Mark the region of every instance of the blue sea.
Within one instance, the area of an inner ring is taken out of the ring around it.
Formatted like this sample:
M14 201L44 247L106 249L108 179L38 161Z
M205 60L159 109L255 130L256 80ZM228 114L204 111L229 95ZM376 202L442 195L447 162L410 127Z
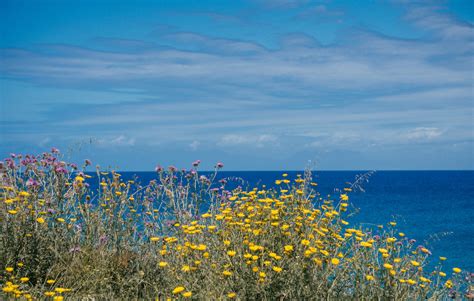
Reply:
M357 214L349 219L353 226L362 223L366 226L383 224L384 225L391 221L397 221L397 228L411 238L416 239L418 243L430 249L433 253L431 267L438 262L438 256L445 256L449 259L443 264L449 269L456 266L474 273L474 171L377 171L370 177L368 182L363 184L364 191L355 191L350 196L350 200L354 207L359 209ZM356 175L365 173L361 171L314 171L313 176L314 181L318 183L318 191L323 196L335 194L334 188L344 188L346 182L354 182ZM280 179L283 172L271 171L221 171L216 179L226 178L228 179L241 178L251 187L264 185L273 186L276 179ZM156 174L152 172L124 172L123 177L130 180L136 174L143 184L154 178ZM294 178L303 172L289 171L289 178Z

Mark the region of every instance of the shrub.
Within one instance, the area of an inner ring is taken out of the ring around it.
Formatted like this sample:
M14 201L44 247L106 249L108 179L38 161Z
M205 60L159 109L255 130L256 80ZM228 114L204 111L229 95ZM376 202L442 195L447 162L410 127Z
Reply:
M12 156L0 164L1 181L0 192L0 261L4 266L0 273L3 297L50 298L61 301L64 297L106 299L164 299L168 298L286 300L329 299L391 299L402 300L440 299L469 296L470 275L457 269L449 273L441 270L441 263L432 273L424 270L431 252L395 230L396 222L388 223L388 229L366 229L350 225L348 219L349 197L353 187L345 187L335 199L319 200L309 173L290 180L285 173L272 189L227 189L225 180L215 181L217 171L223 164L218 164L214 173L206 176L196 172L199 162L194 162L191 171L157 167L156 178L143 186L135 180L122 180L120 173L97 170L93 173L85 172L90 163L87 159L82 168L62 161L58 149L38 156Z

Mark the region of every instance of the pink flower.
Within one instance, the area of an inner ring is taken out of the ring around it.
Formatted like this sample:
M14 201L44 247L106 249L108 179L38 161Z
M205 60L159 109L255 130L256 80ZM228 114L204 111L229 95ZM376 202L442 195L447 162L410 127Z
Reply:
M225 165L221 162L218 162L216 165L217 168L223 168L224 166Z

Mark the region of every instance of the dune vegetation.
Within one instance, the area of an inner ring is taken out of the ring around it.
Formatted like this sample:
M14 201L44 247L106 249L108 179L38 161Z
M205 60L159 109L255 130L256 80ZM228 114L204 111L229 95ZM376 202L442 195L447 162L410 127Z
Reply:
M1 299L18 298L29 299L91 299L102 300L119 299L174 300L187 298L205 300L337 300L341 299L364 300L438 300L470 297L471 274L458 268L443 270L443 258L432 258L430 250L396 230L395 221L387 221L387 225L366 229L350 223L350 195L358 181L341 188L333 197L321 199L309 171L291 180L285 173L272 187L247 188L241 186L229 190L227 180L216 181L216 174L223 165L218 162L215 173L201 175L197 170L200 162L196 160L190 170L179 170L174 167L156 169L156 179L147 183L123 179L119 173L92 167L88 159L80 166L64 162L58 149L39 155L13 155L0 163L0 270ZM429 260L440 262L432 271L424 268Z

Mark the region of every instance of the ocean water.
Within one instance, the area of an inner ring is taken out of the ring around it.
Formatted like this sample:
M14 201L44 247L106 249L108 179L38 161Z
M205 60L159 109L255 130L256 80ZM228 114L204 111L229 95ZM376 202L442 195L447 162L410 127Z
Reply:
M474 273L474 171L377 171L369 178L369 182L363 184L364 191L357 191L350 194L350 201L354 207L358 209L358 213L349 219L352 226L362 223L366 226L383 224L384 225L391 221L397 221L397 228L411 238L416 239L417 243L430 249L433 253L431 267L438 262L438 256L445 256L449 259L443 264L447 269L456 266ZM335 194L334 188L344 188L346 182L354 182L356 175L364 173L363 171L314 171L313 176L314 181L318 183L317 189L322 196ZM245 179L245 184L251 187L264 185L273 186L276 179L280 179L283 172L269 171L223 171L218 173L217 179L225 178L232 179L230 184L238 185L243 184L235 178ZM124 178L132 178L135 174L143 184L154 178L156 174L152 172L126 172L122 174ZM294 178L303 172L289 171L289 178Z

